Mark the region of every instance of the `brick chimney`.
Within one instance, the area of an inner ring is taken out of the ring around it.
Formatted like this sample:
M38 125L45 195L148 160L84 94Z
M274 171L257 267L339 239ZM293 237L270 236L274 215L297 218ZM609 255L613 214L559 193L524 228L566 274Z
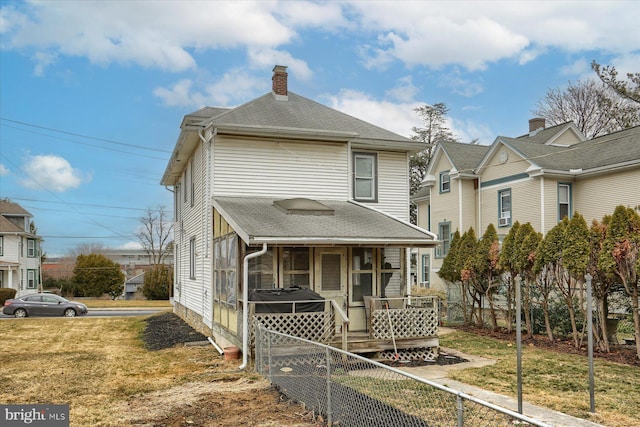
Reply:
M288 73L286 72L287 66L276 65L273 70L272 83L272 92L277 100L288 100L288 92L287 81Z
M539 131L545 129L545 119L543 118L533 118L529 120L529 132L530 136L536 135L535 134Z

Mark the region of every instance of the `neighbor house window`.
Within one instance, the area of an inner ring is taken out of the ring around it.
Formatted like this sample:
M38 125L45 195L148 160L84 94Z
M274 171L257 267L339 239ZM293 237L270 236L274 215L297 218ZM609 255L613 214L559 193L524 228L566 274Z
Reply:
M436 257L444 258L448 253L450 245L451 239L451 222L443 222L438 224L438 237L441 243L436 249Z
M512 207L511 198L511 190L509 189L498 191L498 221L499 227L505 227L511 225L511 205Z
M449 171L444 171L439 174L439 189L440 193L450 192L450 178Z
M190 239L189 246L189 274L191 279L195 279L196 277L196 242L195 237Z
M422 257L422 268L421 283L421 287L428 288L430 287L430 256L427 254L423 254Z
M569 219L571 219L571 184L563 183L558 183L558 219L561 220L566 216Z
M353 163L354 171L354 199L364 201L375 201L377 198L377 154L373 153L354 153L354 159Z
M35 289L37 286L36 274L36 270L27 270L27 288L30 289Z
M310 287L310 253L309 248L302 247L300 248L283 248L282 257L283 279L283 287L287 287L298 286L308 288Z
M27 257L33 258L36 257L36 240L32 239L27 239Z

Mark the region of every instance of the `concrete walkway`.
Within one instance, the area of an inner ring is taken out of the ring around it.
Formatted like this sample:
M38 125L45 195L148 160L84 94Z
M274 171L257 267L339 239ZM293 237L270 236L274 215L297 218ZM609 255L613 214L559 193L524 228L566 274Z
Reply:
M518 406L517 399L506 396L462 383L448 378L448 373L453 370L457 370L480 367L494 364L495 360L468 355L455 350L440 347L442 352L463 358L470 361L452 365L444 365L400 368L399 369L416 376L462 392L498 406L517 412ZM572 416L546 408L523 402L523 414L529 417L556 427L598 427L603 425ZM440 334L447 333L446 328L440 328Z

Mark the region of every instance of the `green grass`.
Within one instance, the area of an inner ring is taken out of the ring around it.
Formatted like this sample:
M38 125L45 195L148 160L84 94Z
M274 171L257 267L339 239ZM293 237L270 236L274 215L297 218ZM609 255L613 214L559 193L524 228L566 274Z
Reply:
M594 363L595 379L595 399L596 415L589 412L589 391L588 360L585 356L560 353L531 346L524 345L522 356L523 400L533 404L546 407L612 427L640 426L640 368L609 362L596 358ZM463 332L457 332L440 337L440 346L456 349L464 353L496 360L494 365L458 371L451 371L449 375L452 379L515 398L517 394L516 351L515 341L504 341Z

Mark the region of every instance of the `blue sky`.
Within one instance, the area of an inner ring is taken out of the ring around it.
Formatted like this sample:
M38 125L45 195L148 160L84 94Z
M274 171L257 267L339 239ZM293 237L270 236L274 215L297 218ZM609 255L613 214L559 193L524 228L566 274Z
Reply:
M481 144L490 144L498 135L517 136L526 132L537 103L550 88L562 88L569 82L591 78L590 61L614 65L621 72L640 71L640 2L592 1L471 2L453 1L343 1L322 2L288 1L227 2L219 1L58 1L28 2L1 0L0 5L0 197L8 197L32 212L48 256L62 256L81 243L97 243L113 248L136 247L139 219L148 208L172 207L171 193L159 183L178 135L182 116L204 106L236 106L270 91L273 65L288 65L289 90L406 136L421 123L413 108L444 101L450 109L448 126L463 142L478 138Z

